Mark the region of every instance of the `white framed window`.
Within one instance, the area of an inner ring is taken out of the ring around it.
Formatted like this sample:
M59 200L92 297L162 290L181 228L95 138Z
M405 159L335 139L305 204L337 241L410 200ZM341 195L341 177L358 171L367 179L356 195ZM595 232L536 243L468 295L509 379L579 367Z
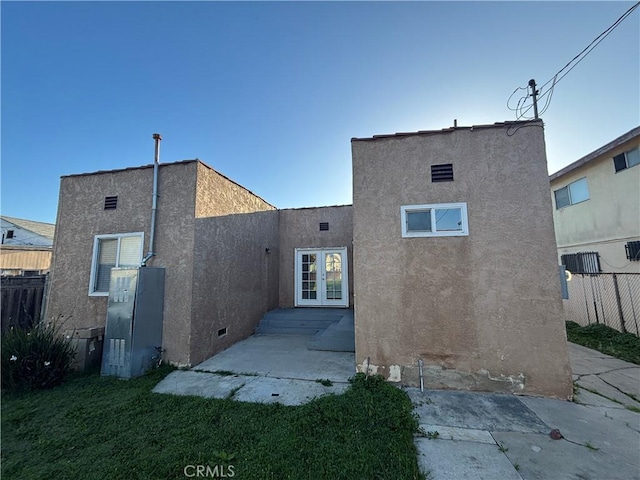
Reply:
M637 147L633 149L622 153L618 155L613 158L615 171L616 173L634 166L640 164L640 148Z
M89 296L108 296L111 268L120 267L135 267L140 266L142 259L142 255L144 232L137 232L135 233L101 235L96 235L94 239L93 255L90 278Z
M430 204L401 206L402 237L425 237L448 236L469 236L468 226L467 203Z
M556 209L562 208L589 200L589 191L586 176L580 179L575 181L560 189L554 191L554 193L556 204Z

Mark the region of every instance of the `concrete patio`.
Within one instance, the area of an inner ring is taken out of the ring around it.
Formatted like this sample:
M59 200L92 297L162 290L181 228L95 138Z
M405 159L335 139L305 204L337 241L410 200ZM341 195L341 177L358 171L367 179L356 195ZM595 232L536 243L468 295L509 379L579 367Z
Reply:
M473 392L404 389L413 401L423 434L415 439L420 467L433 480L470 479L505 480L640 480L640 414L637 409L640 392L640 367L574 344L568 344L577 390L574 402L533 397ZM187 371L174 371L156 386L154 392L182 395L196 395L215 398L232 398L241 401L297 405L328 393L340 393L348 387L347 379L355 373L354 353L308 350L308 335L254 335ZM559 429L562 439L551 439L550 432ZM315 380L328 379L333 385L325 386Z
M348 387L348 379L355 374L355 353L312 350L308 348L310 335L256 334L238 343L189 370L173 372L155 387L154 392L181 395L194 395L215 398L226 398L233 394L233 400L266 403L278 402L287 405L293 405L305 403L316 397L329 393L340 393ZM329 380L333 385L326 386L315 380Z

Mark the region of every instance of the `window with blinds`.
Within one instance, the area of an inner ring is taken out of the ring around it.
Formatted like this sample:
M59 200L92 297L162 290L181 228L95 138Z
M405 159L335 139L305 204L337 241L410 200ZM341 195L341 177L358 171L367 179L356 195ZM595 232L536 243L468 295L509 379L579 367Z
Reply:
M117 267L135 267L139 266L142 258L142 253L143 233L135 233L131 234L107 235L100 235L95 237L94 250L94 256L91 274L91 278L90 295L101 295L108 294L111 269Z

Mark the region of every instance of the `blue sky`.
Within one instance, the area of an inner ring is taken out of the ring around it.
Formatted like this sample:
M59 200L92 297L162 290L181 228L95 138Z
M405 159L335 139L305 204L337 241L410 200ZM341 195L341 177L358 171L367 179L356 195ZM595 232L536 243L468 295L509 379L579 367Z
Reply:
M516 119L506 105L509 95L534 77L541 86L631 6L632 2L355 2L351 3L139 2L1 2L2 72L1 213L46 222L55 222L60 176L153 163L153 132L162 133L161 163L197 157L280 208L351 203L351 138L406 131L447 128L457 119L460 126ZM633 13L556 86L548 109L543 116L550 174L640 124L640 8Z

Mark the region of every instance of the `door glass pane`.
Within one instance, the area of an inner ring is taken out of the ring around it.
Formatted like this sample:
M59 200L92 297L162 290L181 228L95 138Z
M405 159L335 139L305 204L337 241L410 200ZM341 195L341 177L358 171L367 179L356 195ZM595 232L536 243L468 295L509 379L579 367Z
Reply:
M301 298L305 300L313 300L317 299L317 290L316 273L317 269L316 260L316 254L302 254L300 257L301 262L302 278L300 285Z
M462 231L462 225L461 208L450 208L448 209L436 209L435 213L436 219L436 231Z
M407 231L424 231L431 232L431 210L426 210L424 211L420 211L406 212Z
M342 256L338 253L327 253L325 256L325 264L326 280L325 278L326 296L326 300L338 300L342 299Z

